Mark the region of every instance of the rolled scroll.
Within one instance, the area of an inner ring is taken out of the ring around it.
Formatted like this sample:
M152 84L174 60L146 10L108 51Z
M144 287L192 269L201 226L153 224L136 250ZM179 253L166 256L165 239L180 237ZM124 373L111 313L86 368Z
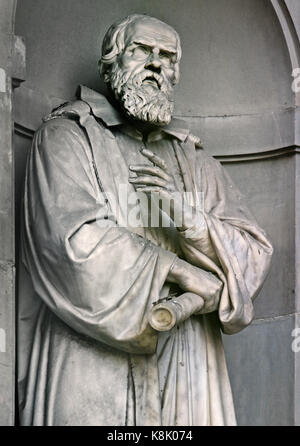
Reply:
M171 330L175 326L189 318L190 316L199 312L204 305L204 299L193 293L184 293L178 297L155 304L151 310L149 316L149 323L153 329L161 332Z

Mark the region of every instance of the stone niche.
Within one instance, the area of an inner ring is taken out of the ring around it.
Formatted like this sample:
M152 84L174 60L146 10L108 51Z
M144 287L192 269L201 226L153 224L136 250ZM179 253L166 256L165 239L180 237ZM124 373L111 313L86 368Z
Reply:
M182 76L176 99L177 105L176 114L190 122L194 132L203 142L206 150L222 162L248 201L260 225L266 229L275 247L275 254L271 271L263 290L256 301L256 319L250 327L238 335L224 337L225 346L239 425L292 425L300 423L299 400L296 396L297 382L299 387L299 359L291 348L293 330L297 324L297 313L299 309L299 290L297 283L299 224L297 202L297 174L299 169L297 139L298 99L291 87L293 69L299 66L299 45L297 37L300 10L298 1L254 0L154 0L150 1L124 0L120 9L120 0L23 0L18 2L15 12L12 0L0 0L0 36L21 35L26 45L26 81L14 93L14 112L15 130L13 152L11 136L12 77L21 79L24 74L14 74L12 68L23 64L21 55L13 57L13 48L21 48L9 39L1 39L0 50L0 124L6 143L0 142L0 328L6 332L6 351L0 350L0 424L14 424L14 376L15 372L14 345L15 265L18 260L18 234L20 201L26 156L34 132L43 117L52 107L72 98L79 82L103 93L104 87L98 79L97 68L101 41L108 26L117 19L135 12L153 15L169 23L179 32L183 43ZM14 233L13 190L15 190L16 237ZM4 70L6 91L2 91ZM16 244L16 260L13 252Z

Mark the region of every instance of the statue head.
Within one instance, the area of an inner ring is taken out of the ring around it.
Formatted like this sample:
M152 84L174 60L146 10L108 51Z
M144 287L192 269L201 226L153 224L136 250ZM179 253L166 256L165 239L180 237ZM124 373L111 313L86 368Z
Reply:
M128 116L137 120L159 125L165 125L170 122L174 107L174 99L173 92L175 84L179 82L179 64L181 56L181 50L180 39L176 31L170 26L155 18L144 15L133 14L112 25L105 35L102 48L102 56L99 63L100 72L109 89L120 104L122 108Z

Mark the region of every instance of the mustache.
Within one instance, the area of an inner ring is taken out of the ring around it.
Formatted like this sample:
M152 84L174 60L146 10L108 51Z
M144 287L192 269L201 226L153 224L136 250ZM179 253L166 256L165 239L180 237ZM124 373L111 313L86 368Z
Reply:
M142 83L146 80L154 81L157 85L161 91L163 87L166 82L166 81L163 76L158 73L154 72L151 70L144 70L140 73L135 74L137 75L133 75L132 80L134 86L140 87Z
M127 71L123 70L117 64L111 71L110 82L114 84L115 89L118 95L120 95L123 88L129 84L136 88L140 88L144 84L150 83L155 84L159 91L168 95L172 96L173 87L172 83L160 73L147 69L143 69L142 71L138 72Z

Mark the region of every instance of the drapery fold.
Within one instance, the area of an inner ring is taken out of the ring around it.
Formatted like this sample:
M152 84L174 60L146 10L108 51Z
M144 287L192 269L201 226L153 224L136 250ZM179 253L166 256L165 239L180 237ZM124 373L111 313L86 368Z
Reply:
M259 227L251 213L244 204L245 200L219 162L210 157L202 150L193 153L190 147L186 152L194 162L194 176L188 176L188 172L191 168L186 161L182 149L176 144L175 148L178 160L182 171L186 173L183 178L194 178L194 190L195 222L204 219L208 236L203 237L203 229L193 228L180 234L180 244L186 260L197 266L210 270L219 276L224 285L219 307L219 317L223 330L227 334L236 333L247 326L254 318L253 301L260 290L269 270L273 249L264 231ZM188 141L186 145L190 145Z
M111 130L93 116L92 109L78 101L72 117L59 115L44 124L36 134L28 160L24 199L22 234L22 262L19 304L19 388L21 425L206 425L235 424L234 410L220 333L220 324L225 333L235 333L250 323L253 316L252 300L257 294L268 271L272 249L265 235L242 202L241 197L220 165L202 150L196 150L191 140L161 139L165 150L174 150L186 191L193 192L195 206L199 205L199 191L203 192L205 228L209 237L203 237L203 231L195 231L193 237L178 233L181 252L172 252L165 247L162 235L165 228L157 228L153 241L147 240L147 230L116 226L116 215L106 201L99 200L99 191L114 191L118 182L128 183L128 164L119 147L121 143ZM148 325L148 312L165 288L167 275L178 254L191 263L216 274L224 284L218 314L194 316L167 334L158 334ZM128 139L132 157L138 151L133 139ZM152 242L161 237L161 247Z
M155 351L157 335L148 326L147 315L152 303L157 300L175 255L156 246L124 228L110 225L108 216L108 227L101 228L98 222L99 207L93 186L88 175L89 166L88 159L83 169L78 158L82 149L79 142L73 137L71 132L66 132L63 146L58 135L60 126L68 127L69 123L54 121L41 130L36 138L29 162L28 169L31 175L27 178L25 210L25 223L27 231L23 241L26 245L26 262L34 274L36 291L49 308L75 330L114 347L134 353L151 353ZM36 221L37 227L30 225L31 221Z

